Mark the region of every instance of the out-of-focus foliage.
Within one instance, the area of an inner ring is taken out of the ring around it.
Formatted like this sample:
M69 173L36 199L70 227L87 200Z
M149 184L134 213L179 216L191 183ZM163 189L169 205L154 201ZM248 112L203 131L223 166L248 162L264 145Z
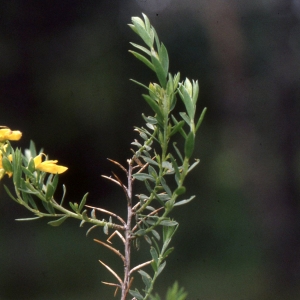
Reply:
M181 75L199 79L201 105L210 107L195 148L202 151L195 155L201 159L201 170L187 188L200 197L192 202L187 213L175 215L178 221L187 225L179 227L175 255L170 257L172 269L158 291L161 296L175 280L188 291L191 299L225 300L230 299L297 299L299 293L300 251L299 181L300 177L299 112L300 9L297 1L265 1L177 0L161 2L152 0L112 1L51 1L2 1L0 5L0 106L1 125L23 129L23 149L27 146L30 138L39 142L38 146L65 162L73 175L64 180L67 186L74 186L79 177L82 184L72 191L68 191L70 201L78 201L87 189L91 190L89 204L101 203L101 196L111 199L102 205L113 208L119 195L107 186L104 190L100 175L109 172L110 165L104 160L107 156L122 162L127 157L128 141L135 135L127 136L132 126L143 122L140 114L145 102L135 99L143 90L126 80L137 77L143 83L153 73L145 73L144 68L126 52L132 33L123 25L130 22L131 15L147 14L169 50L171 72L181 71ZM43 226L26 223L22 229L11 217L17 218L24 213L8 200L1 188L0 251L0 298L5 299L58 299L80 299L109 298L95 279L101 277L101 268L95 271L95 258L99 257L99 247L82 240L84 233L71 228L65 232ZM190 223L180 221L189 215ZM70 254L63 251L70 247L74 249ZM94 144L93 149L86 149L87 144ZM88 248L88 262L83 254ZM87 268L91 276L83 277ZM185 232L184 242L178 237ZM188 258L182 255L188 250Z

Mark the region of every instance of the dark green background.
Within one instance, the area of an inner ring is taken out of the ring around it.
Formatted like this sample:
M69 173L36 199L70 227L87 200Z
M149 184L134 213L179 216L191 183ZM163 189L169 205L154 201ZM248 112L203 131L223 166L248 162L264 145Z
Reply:
M22 141L13 144L26 148L31 138L52 158L69 167L68 171L60 177L60 184L65 183L67 187L67 201L79 201L85 192L91 192L87 203L123 213L126 204L121 191L99 176L109 174L112 167L106 157L125 163L130 154L130 142L137 137L132 126L143 126L142 112L151 113L141 96L143 89L128 80L133 78L146 84L156 80L153 73L128 53L130 41L141 42L127 25L132 17L146 13L169 51L171 73L181 72L182 78L199 79L200 87L199 111L207 105L208 112L197 139L195 156L201 159L200 167L190 175L187 185L188 195L196 194L197 198L189 205L178 208L174 215L181 225L173 242L175 250L169 257L166 269L157 284L157 291L162 295L176 279L189 293L188 300L270 300L278 299L294 300L300 298L300 225L299 198L300 158L299 145L300 15L299 1L156 0L22 1L2 1L0 7L0 123L23 132ZM7 178L0 185L0 300L19 300L112 299L113 290L100 282L113 280L110 274L98 263L98 259L108 262L113 260L114 268L122 270L117 257L91 240L105 237L100 230L85 238L86 228L77 228L80 223L70 220L57 229L46 225L47 220L19 223L13 220L31 215L7 197L2 184L10 184ZM142 261L141 253L136 253L136 261ZM137 274L134 282L140 282Z

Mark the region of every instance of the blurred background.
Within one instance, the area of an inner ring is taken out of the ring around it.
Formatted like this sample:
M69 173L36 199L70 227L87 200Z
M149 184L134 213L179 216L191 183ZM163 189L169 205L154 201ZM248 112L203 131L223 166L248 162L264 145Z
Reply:
M125 202L121 190L101 178L101 174L110 175L111 169L118 171L105 158L111 158L124 164L131 155L130 144L137 136L132 126L143 126L142 112L152 114L140 95L146 91L128 80L133 78L146 84L156 80L153 73L128 53L130 42L142 43L127 25L132 17L146 13L170 53L170 73L181 72L181 78L198 79L200 84L199 112L205 105L209 109L197 139L195 155L202 162L187 181L188 196L196 194L197 198L188 205L179 207L173 216L181 224L173 243L175 250L169 257L166 269L155 287L163 298L168 287L176 280L189 292L188 300L291 300L300 299L300 210L299 191L300 169L299 115L300 49L300 0L293 0L142 0L4 1L0 3L0 124L23 132L22 141L13 144L26 149L31 139L52 158L69 167L68 171L60 177L60 184L67 185L67 201L80 201L84 193L89 192L88 204L123 213ZM114 279L98 262L98 258L108 263L116 257L91 239L105 239L103 232L97 229L86 238L86 228L79 228L79 222L69 220L58 228L48 226L46 220L19 223L14 219L32 216L27 211L9 199L4 190L3 184L11 185L7 177L0 183L0 300L51 300L112 299L114 290L100 283ZM136 260L144 259L140 253L135 253ZM134 282L139 283L138 274Z

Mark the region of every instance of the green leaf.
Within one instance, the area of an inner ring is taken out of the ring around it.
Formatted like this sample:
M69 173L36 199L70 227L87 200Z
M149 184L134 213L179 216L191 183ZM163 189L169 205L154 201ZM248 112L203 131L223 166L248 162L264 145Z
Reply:
M144 271L143 270L139 270L138 272L142 277L142 279L146 287L146 290L149 290L150 287L152 282L152 279L149 274L148 274Z
M169 65L169 59L167 50L163 43L161 43L161 46L158 52L159 57L159 61L161 62L162 67L164 71L164 77L166 78L168 73Z
M167 80L166 81L167 73L166 75L163 67L160 61L157 57L157 53L152 50L151 53L151 61L155 69L155 72L159 81L160 85L165 89L166 88Z
M39 219L42 217L33 217L31 218L24 218L14 219L17 221L30 221Z
M142 14L145 21L144 23L145 25L146 31L149 32L151 28L150 22L147 16L143 13Z
M158 262L158 255L157 250L153 247L151 246L150 248L150 252L152 257L156 264L157 266Z
M146 241L149 245L152 245L152 242L148 235L144 235L144 237Z
M19 188L21 183L22 171L21 167L22 165L22 155L20 149L17 148L13 155L13 181L16 188Z
M188 169L188 173L197 166L200 162L200 160L199 159L195 159L195 161Z
M153 177L155 180L158 176L158 175L155 169L150 165L148 167L148 171L149 175Z
M13 168L11 163L7 157L5 156L3 156L2 159L2 165L4 169L7 172L11 172L9 173L13 172Z
M186 140L187 135L182 127L183 126L181 126L178 131L179 131L179 132ZM178 122L176 118L175 119L174 115L171 115L173 121L175 125L175 126L179 124L177 123L181 123L179 122Z
M42 203L47 212L53 215L55 215L55 213L54 209L51 204L52 203L48 202L42 201Z
M185 157L187 157L189 159L191 157L194 150L195 136L193 132L190 132L187 137L186 141L185 142L185 149L184 147Z
M104 233L107 235L108 235L109 231L108 226L106 223L103 228Z
M181 130L183 126L185 123L183 120L177 123L177 124L173 126L171 131L170 136L174 135L176 133Z
M143 113L142 116L146 122L152 124L153 125L157 124L157 119L151 116L146 117Z
M132 22L135 27L136 30L138 35L140 36L149 48L150 48L153 46L153 42L149 34L146 30L145 26L143 22L140 18L136 17L132 17Z
M180 115L185 122L190 126L191 122L191 121L188 115L184 112L179 112Z
M171 158L172 165L175 171L175 179L178 185L179 185L180 175L179 169L177 163L172 155L170 155L170 160Z
M130 42L130 44L142 51L148 55L151 56L151 52L146 48L137 44Z
M63 183L63 194L60 204L62 207L65 198L66 192L66 187Z
M166 261L165 261L158 267L157 276L162 272L166 265Z
M188 92L184 86L185 85L181 85L180 88L181 89L178 89L179 94L181 98L184 103L187 113L190 119L193 120L194 118L195 110L195 106L194 106L191 98Z
M54 190L55 192L58 184L59 176L58 174L57 174L55 174L54 179L53 177L52 183Z
M13 200L17 202L19 201L12 195L10 191L6 185L4 185L4 188L9 197Z
M55 191L55 190L52 184L48 184L47 189L46 196L45 194L46 200L46 201L50 201Z
M35 203L35 202L31 195L25 192L21 191L23 200L26 202L27 205L29 203L34 209L38 209L36 204Z
M178 222L170 220L164 220L160 222L160 225L165 226L172 227L178 225Z
M196 133L202 123L203 120L206 112L207 110L207 108L205 107L202 112L196 125Z
M175 203L174 206L178 206L186 204L193 200L195 197L196 196L192 196L188 199L182 200L178 202Z
M167 249L165 253L164 251L164 255L163 253L162 257L164 260L172 251L173 253L174 247Z
M163 115L160 108L156 102L157 101L153 100L149 95L142 94L144 95L142 95L143 97L152 109L157 115L157 120L159 123L163 123Z
M72 202L69 202L69 206L71 207L74 212L78 213L78 204L76 203L73 204Z
M48 222L49 225L54 226L59 226L69 217L67 215L63 216L63 217L53 221Z
M90 220L87 215L87 210L84 210L81 215L82 215L83 220L85 220L87 222L91 221Z
M155 178L154 180L153 176L150 175L145 173L136 173L138 174L133 174L132 177L136 179L141 181L150 180L150 181L155 182Z
M152 233L154 237L158 240L160 240L160 236L158 232L156 230L152 229L151 233Z
M37 155L35 143L31 140L30 141L30 145L29 147L30 153L32 157L36 157Z
M87 192L83 197L81 201L79 206L78 210L80 213L83 208L86 202L86 201L88 194Z
M160 180L163 187L167 194L171 197L172 195L172 193L164 178L162 177L161 176Z
M35 166L33 158L31 158L29 162L27 167L29 172L33 173L35 170Z
M143 160L147 163L157 166L159 165L157 162L150 158L145 156L142 156Z
M35 176L26 168L22 166L23 167L21 167L24 174L33 181L34 179L35 181Z
M160 43L159 38L154 27L152 25L152 31L154 32L154 36L157 50L160 51Z
M145 57L139 53L131 50L128 51L133 54L135 57L141 61L148 67L155 72L155 68L153 64L154 63L149 62L151 61L149 60Z
M184 193L185 193L186 189L184 186L181 186L177 188L174 192L175 194L180 195Z
M129 293L138 300L143 300L144 298L139 292L136 288L133 292L133 290L129 290Z
M193 93L192 100L195 108L197 102L199 91L199 85L197 79L195 82L193 79L192 83L193 81Z
M145 235L145 230L143 229L139 229L138 231L133 234L136 236L141 236Z

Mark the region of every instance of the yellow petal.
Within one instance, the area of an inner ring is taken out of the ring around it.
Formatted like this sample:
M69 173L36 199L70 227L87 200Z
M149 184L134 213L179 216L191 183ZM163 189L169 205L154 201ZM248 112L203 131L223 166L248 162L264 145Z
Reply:
M34 160L35 168L37 168L39 164L40 165L42 161L42 159L41 155L36 156L33 160Z
M23 134L19 131L13 131L8 128L4 128L0 129L0 142L7 140L10 140L15 141L20 139L22 135Z
M48 161L45 161L38 165L38 167L35 167L41 171L50 173L55 174L60 174L66 171L68 168L63 166L57 165L56 164L57 161L54 162L56 163L52 163Z

